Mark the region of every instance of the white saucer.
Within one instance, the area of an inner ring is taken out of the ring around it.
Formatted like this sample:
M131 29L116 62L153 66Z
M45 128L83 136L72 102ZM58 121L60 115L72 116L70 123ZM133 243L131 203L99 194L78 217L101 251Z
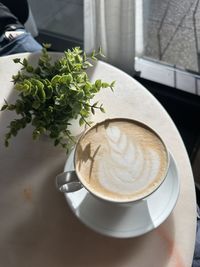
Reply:
M158 227L162 223L163 223L170 214L175 206L177 199L178 199L180 183L175 162L172 156L170 154L170 168L167 177L160 187L152 194L145 199L132 204L126 204L126 206L117 206L111 203L107 203L104 201L99 200L93 196L84 188L76 192L70 193L65 193L66 200L74 213L84 224L99 233L109 236L121 238L136 237L148 232ZM73 161L73 151L72 151L65 165L64 171L74 170Z

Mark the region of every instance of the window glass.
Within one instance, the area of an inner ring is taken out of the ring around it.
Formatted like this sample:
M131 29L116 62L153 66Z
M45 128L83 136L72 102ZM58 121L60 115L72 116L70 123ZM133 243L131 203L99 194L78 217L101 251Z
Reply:
M200 4L200 0L152 0L145 2L147 0L143 1L144 7L144 11L149 10L143 13L145 17L144 19L145 37L144 56L149 58L168 63L187 70L198 72L200 71ZM148 19L146 17L148 13Z
M40 32L41 30L49 32L53 34L58 35L66 36L71 38L83 40L83 0L29 0L30 6L37 26Z

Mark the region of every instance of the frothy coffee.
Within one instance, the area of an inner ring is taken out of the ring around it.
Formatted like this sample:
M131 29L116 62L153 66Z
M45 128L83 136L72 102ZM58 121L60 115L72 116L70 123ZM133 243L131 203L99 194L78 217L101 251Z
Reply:
M93 193L107 200L123 202L143 198L155 190L162 182L166 174L168 166L168 154L163 143L154 131L142 124L133 120L123 119L112 119L99 123L90 129L80 140L77 145L75 156L76 171L82 183Z

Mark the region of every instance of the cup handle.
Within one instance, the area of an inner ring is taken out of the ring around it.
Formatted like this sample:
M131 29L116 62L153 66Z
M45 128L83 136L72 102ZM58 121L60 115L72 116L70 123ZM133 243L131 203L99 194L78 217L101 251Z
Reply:
M56 178L56 185L57 189L63 193L67 193L74 192L79 190L83 187L78 178L75 171L68 171L57 175Z

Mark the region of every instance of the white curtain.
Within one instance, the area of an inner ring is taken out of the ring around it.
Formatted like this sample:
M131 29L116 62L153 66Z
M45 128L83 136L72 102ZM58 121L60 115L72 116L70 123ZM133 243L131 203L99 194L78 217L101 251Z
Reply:
M106 61L116 66L130 74L133 74L134 68L135 44L135 0L84 0L84 50L89 54L93 49L97 50L101 45L104 55L106 56L105 61Z

